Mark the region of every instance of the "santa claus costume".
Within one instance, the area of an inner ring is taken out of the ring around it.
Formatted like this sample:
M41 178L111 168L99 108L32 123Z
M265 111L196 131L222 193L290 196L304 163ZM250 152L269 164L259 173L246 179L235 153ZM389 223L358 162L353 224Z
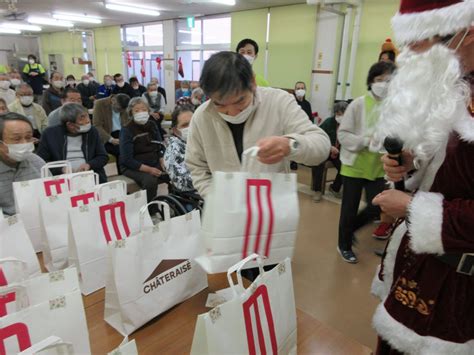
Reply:
M472 112L472 92L472 72L466 73L454 52L443 42L424 53L415 55L407 49L401 52L398 62L400 66L399 73L393 78L381 120L381 125L388 123L381 134L399 136L405 143L404 148L414 153L417 169L406 182L406 188L414 193L406 218L399 221L387 246L384 257L372 284L372 292L382 300L374 315L373 324L380 338L377 354L474 354L474 118ZM392 22L397 43L404 45L437 36L442 37L461 33L465 38L474 23L474 1L448 0L433 1L423 0L402 0L401 9Z

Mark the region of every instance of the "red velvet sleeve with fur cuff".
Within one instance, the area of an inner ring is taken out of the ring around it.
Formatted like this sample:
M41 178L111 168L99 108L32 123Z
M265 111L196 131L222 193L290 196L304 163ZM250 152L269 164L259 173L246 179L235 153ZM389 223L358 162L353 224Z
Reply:
M409 206L409 222L410 244L413 251L419 254L425 253L434 254L474 252L474 205L474 200L455 199L450 201L444 200L443 194L427 192L417 192Z

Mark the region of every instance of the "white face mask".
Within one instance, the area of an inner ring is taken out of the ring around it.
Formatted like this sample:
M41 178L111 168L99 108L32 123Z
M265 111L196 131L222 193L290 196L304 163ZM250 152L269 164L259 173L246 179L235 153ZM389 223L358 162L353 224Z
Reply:
M12 160L18 162L24 161L25 160L33 153L34 149L34 145L33 143L11 144L7 144L3 143L8 147L8 157Z
M105 83L106 86L112 86L113 85L113 81L111 80L106 80Z
M33 103L34 99L34 97L32 96L21 96L20 98L20 102L22 105L23 106L29 106Z
M196 98L192 98L191 100L192 104L196 106L201 104L201 101L200 100Z
M147 112L139 112L133 114L133 118L136 123L142 125L144 125L148 122L149 118L149 113Z
M233 124L241 124L245 122L249 117L252 113L255 107L255 106L252 102L249 106L237 115L235 116L231 116L223 113L219 113L219 114L225 121L230 123Z
M189 127L185 127L187 128L183 128L179 130L181 134L181 137L186 143L189 135Z
M58 89L62 88L64 84L63 85L63 81L53 81L53 83L52 83L54 87Z
M74 86L75 85L75 81L73 81L71 80L66 83L70 86Z
M116 86L120 87L124 87L125 83L126 82L120 82L116 84L118 85Z
M157 97L158 96L158 92L156 91L152 91L150 92L149 93L150 97Z
M375 96L376 95L378 98L382 99L386 97L388 92L388 82L376 82L378 83L373 83L371 86L371 90Z
M335 118L336 122L340 124L342 120L343 116L344 115L336 115Z
M86 79L81 82L86 86L88 86L90 82L91 81Z
M303 98L305 95L306 91L303 89L299 89L295 91L295 95L299 98Z
M79 125L78 133L86 133L90 131L91 127L91 123L89 123L85 125Z
M10 81L6 80L8 81L0 81L0 88L6 90L9 88L11 84Z
M16 87L17 85L18 87L21 83L21 80L19 79L11 79L11 84Z
M248 61L250 65L253 65L255 58L255 57L245 54L244 56L247 61Z
M29 59L28 61L30 65L31 65L35 64L35 60L33 59Z

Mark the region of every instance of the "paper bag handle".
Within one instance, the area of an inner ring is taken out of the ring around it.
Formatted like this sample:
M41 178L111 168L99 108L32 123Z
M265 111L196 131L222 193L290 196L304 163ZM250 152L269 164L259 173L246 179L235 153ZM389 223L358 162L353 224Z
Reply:
M72 344L65 342L60 338L56 336L51 336L33 345L29 348L17 354L20 355L31 355L39 353L45 350L49 350L55 348L59 349L64 348L64 350L57 351L61 354L68 354L73 355L74 353Z
M243 151L242 155L242 159L241 172L250 172L250 168L252 161L257 161L257 156L260 149L260 148L256 146L253 146ZM262 163L257 163L260 164Z
M257 258L258 265L261 276L264 272L263 265L263 257L255 253L253 253L237 263L228 269L227 273L227 277L229 282L229 284L233 291L235 296L238 296L238 293L235 287L235 285L231 276L234 271L237 275L238 285L244 288L241 273L242 268L248 263Z
M28 278L28 267L26 262L22 260L18 259L14 257L6 257L4 258L0 258L0 267L2 264L9 263L17 263L21 265L21 271L22 275L19 281L22 281Z
M113 186L120 186L122 190L122 196L126 196L127 190L127 185L125 181L119 180L118 180L106 183L97 186L95 190L96 199L99 201L101 200L101 193L104 188L109 188Z
M63 161L58 161L47 163L41 168L41 177L44 178L51 177L52 175L50 169L57 168L66 168L66 174L72 174L72 166L70 162L65 160Z
M148 207L152 205L156 205L161 206L164 208L164 221L169 221L171 218L170 206L165 202L161 201L151 201L145 205L140 208L139 215L139 231L143 231L144 216L148 213Z
M10 293L14 292L15 294L15 300L16 310L17 312L30 306L30 303L27 291L25 286L21 284L17 283L12 283L10 284L5 286L1 286L0 289L0 297L5 296Z
M73 174L69 179L70 187L70 191L74 191L78 190L74 188L74 181L78 179L79 178L86 178L92 174L94 175L94 186L100 185L99 184L99 178L98 174L93 172L94 171L84 171L86 172L81 172Z

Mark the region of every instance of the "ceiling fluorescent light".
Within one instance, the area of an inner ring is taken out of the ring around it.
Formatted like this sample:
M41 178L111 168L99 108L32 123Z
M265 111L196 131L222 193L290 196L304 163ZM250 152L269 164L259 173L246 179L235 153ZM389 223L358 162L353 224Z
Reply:
M53 13L53 18L60 20L72 21L81 22L87 23L98 24L102 23L102 20L99 18L80 15L68 14L59 13L55 13L54 15Z
M106 3L105 6L107 9L131 13L143 15L154 16L160 16L160 12L156 10L148 8L143 7L139 7L135 5L116 4L114 3Z
M212 0L210 1L216 3L220 4L232 6L236 5L236 1L234 0Z
M49 26L68 27L72 27L75 25L71 22L67 21L63 21L49 18L35 17L29 17L27 21L30 23L41 24Z
M4 28L0 27L0 33L3 34L21 34L21 31L17 29Z
M2 23L1 25L0 23L0 28L7 28L11 29L28 31L37 32L42 30L42 28L38 26L25 24L15 23Z

